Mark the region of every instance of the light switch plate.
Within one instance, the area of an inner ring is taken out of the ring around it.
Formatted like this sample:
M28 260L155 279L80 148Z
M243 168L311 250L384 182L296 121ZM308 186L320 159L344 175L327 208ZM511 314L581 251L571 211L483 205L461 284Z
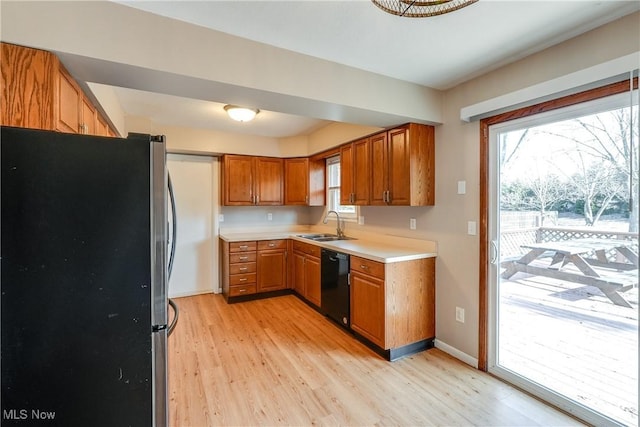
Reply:
M410 223L409 225L410 229L415 230L416 228L416 219L414 218L410 218Z
M466 181L462 180L457 182L457 194L466 194Z
M271 213L267 213L267 219L268 221L272 221L273 219L273 214Z
M219 214L218 217L218 221L220 222L224 222L224 216L223 214Z
M468 230L467 228L468 235L476 235L477 233L476 222L474 221L468 221Z

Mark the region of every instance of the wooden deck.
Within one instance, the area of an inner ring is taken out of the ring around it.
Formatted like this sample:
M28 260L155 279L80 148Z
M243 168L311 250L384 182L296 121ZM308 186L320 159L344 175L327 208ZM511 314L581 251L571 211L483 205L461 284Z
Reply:
M221 295L206 295L176 299L182 313L175 332L169 340L170 425L178 427L195 426L322 425L473 426L545 426L582 425L577 421L489 375L474 369L436 349L419 353L394 362L388 362L292 295L228 305Z
M631 308L614 305L598 288L520 272L501 282L501 296L502 306L500 320L502 346L499 359L502 366L522 374L547 387L554 389L627 425L638 425L638 287L624 292L625 299L631 304Z

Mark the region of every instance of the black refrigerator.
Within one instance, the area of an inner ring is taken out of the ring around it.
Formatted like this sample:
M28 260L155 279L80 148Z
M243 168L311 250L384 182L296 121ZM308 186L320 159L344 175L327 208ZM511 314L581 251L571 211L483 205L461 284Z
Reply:
M167 177L164 137L137 135L124 139L71 134L18 128L0 127L1 189L0 258L1 338L0 345L2 425L119 426L164 426L168 424L167 389Z

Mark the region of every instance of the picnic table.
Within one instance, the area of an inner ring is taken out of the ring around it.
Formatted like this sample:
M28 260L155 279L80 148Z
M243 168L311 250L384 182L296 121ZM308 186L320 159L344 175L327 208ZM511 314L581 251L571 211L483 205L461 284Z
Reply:
M620 293L638 286L638 254L634 252L631 246L632 242L624 240L587 238L563 241L547 242L521 245L530 250L519 259L503 262L502 266L507 269L501 275L503 279L508 279L518 272L548 277L598 287L614 304L627 307L631 306ZM619 255L615 261L610 260L605 254L613 249ZM531 264L536 260L541 261L546 258L550 258L549 262ZM594 252L597 258L586 258L585 255ZM577 268L568 268L571 264Z

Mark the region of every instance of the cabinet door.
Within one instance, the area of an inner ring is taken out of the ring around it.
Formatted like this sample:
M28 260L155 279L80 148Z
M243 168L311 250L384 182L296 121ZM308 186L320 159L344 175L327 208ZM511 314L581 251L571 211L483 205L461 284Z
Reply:
M227 206L232 206L253 205L253 157L249 156L242 156L226 155L223 159L224 168L223 183L223 204Z
M284 205L307 205L309 201L309 160L305 158L284 159L284 169L285 183L284 188L285 192L284 201Z
M305 295L305 254L298 252L292 252L293 265L292 263L293 272L292 276L293 280L293 289L300 295L304 297Z
M285 251L279 250L277 251L259 251L257 255L257 292L264 292L278 290L286 288L286 260Z
M371 159L371 182L370 205L386 205L386 200L385 193L388 189L388 158L387 137L385 132L371 137L369 143Z
M309 159L309 193L308 206L324 206L326 193L325 188L326 163L325 159L315 159L317 160Z
M410 179L411 173L411 153L409 143L409 130L406 128L400 128L388 132L388 163L389 167L388 172L388 190L389 190L387 203L394 205L411 205L411 183Z
M283 183L284 179L283 166L283 160L278 158L267 158L259 157L255 159L256 183L256 204L261 205L283 205Z
M109 136L109 126L101 115L97 114L96 125L96 135L103 136Z
M56 83L56 103L55 110L57 111L56 126L56 130L63 132L74 133L80 133L81 117L81 107L82 91L68 74L61 68L57 74Z
M321 303L321 275L320 260L319 258L307 255L305 261L305 296L308 301L320 307Z
M353 160L353 153L352 144L345 144L340 149L340 205L349 205L353 204L354 191L354 182L353 171L354 167Z
M90 135L96 135L96 111L94 107L89 100L83 96L81 100L82 118L82 122L80 128L82 133Z
M54 78L55 58L53 54L41 50L33 49L6 43L1 43L1 52L0 103L1 107L0 112L0 125L50 130L53 130Z
M371 180L370 169L371 159L369 153L369 139L364 139L355 142L352 144L353 156L353 188L354 196L352 204L359 205L365 205L369 204L369 196Z
M385 349L385 316L384 293L384 280L352 271L351 274L351 328L355 331L382 348Z

